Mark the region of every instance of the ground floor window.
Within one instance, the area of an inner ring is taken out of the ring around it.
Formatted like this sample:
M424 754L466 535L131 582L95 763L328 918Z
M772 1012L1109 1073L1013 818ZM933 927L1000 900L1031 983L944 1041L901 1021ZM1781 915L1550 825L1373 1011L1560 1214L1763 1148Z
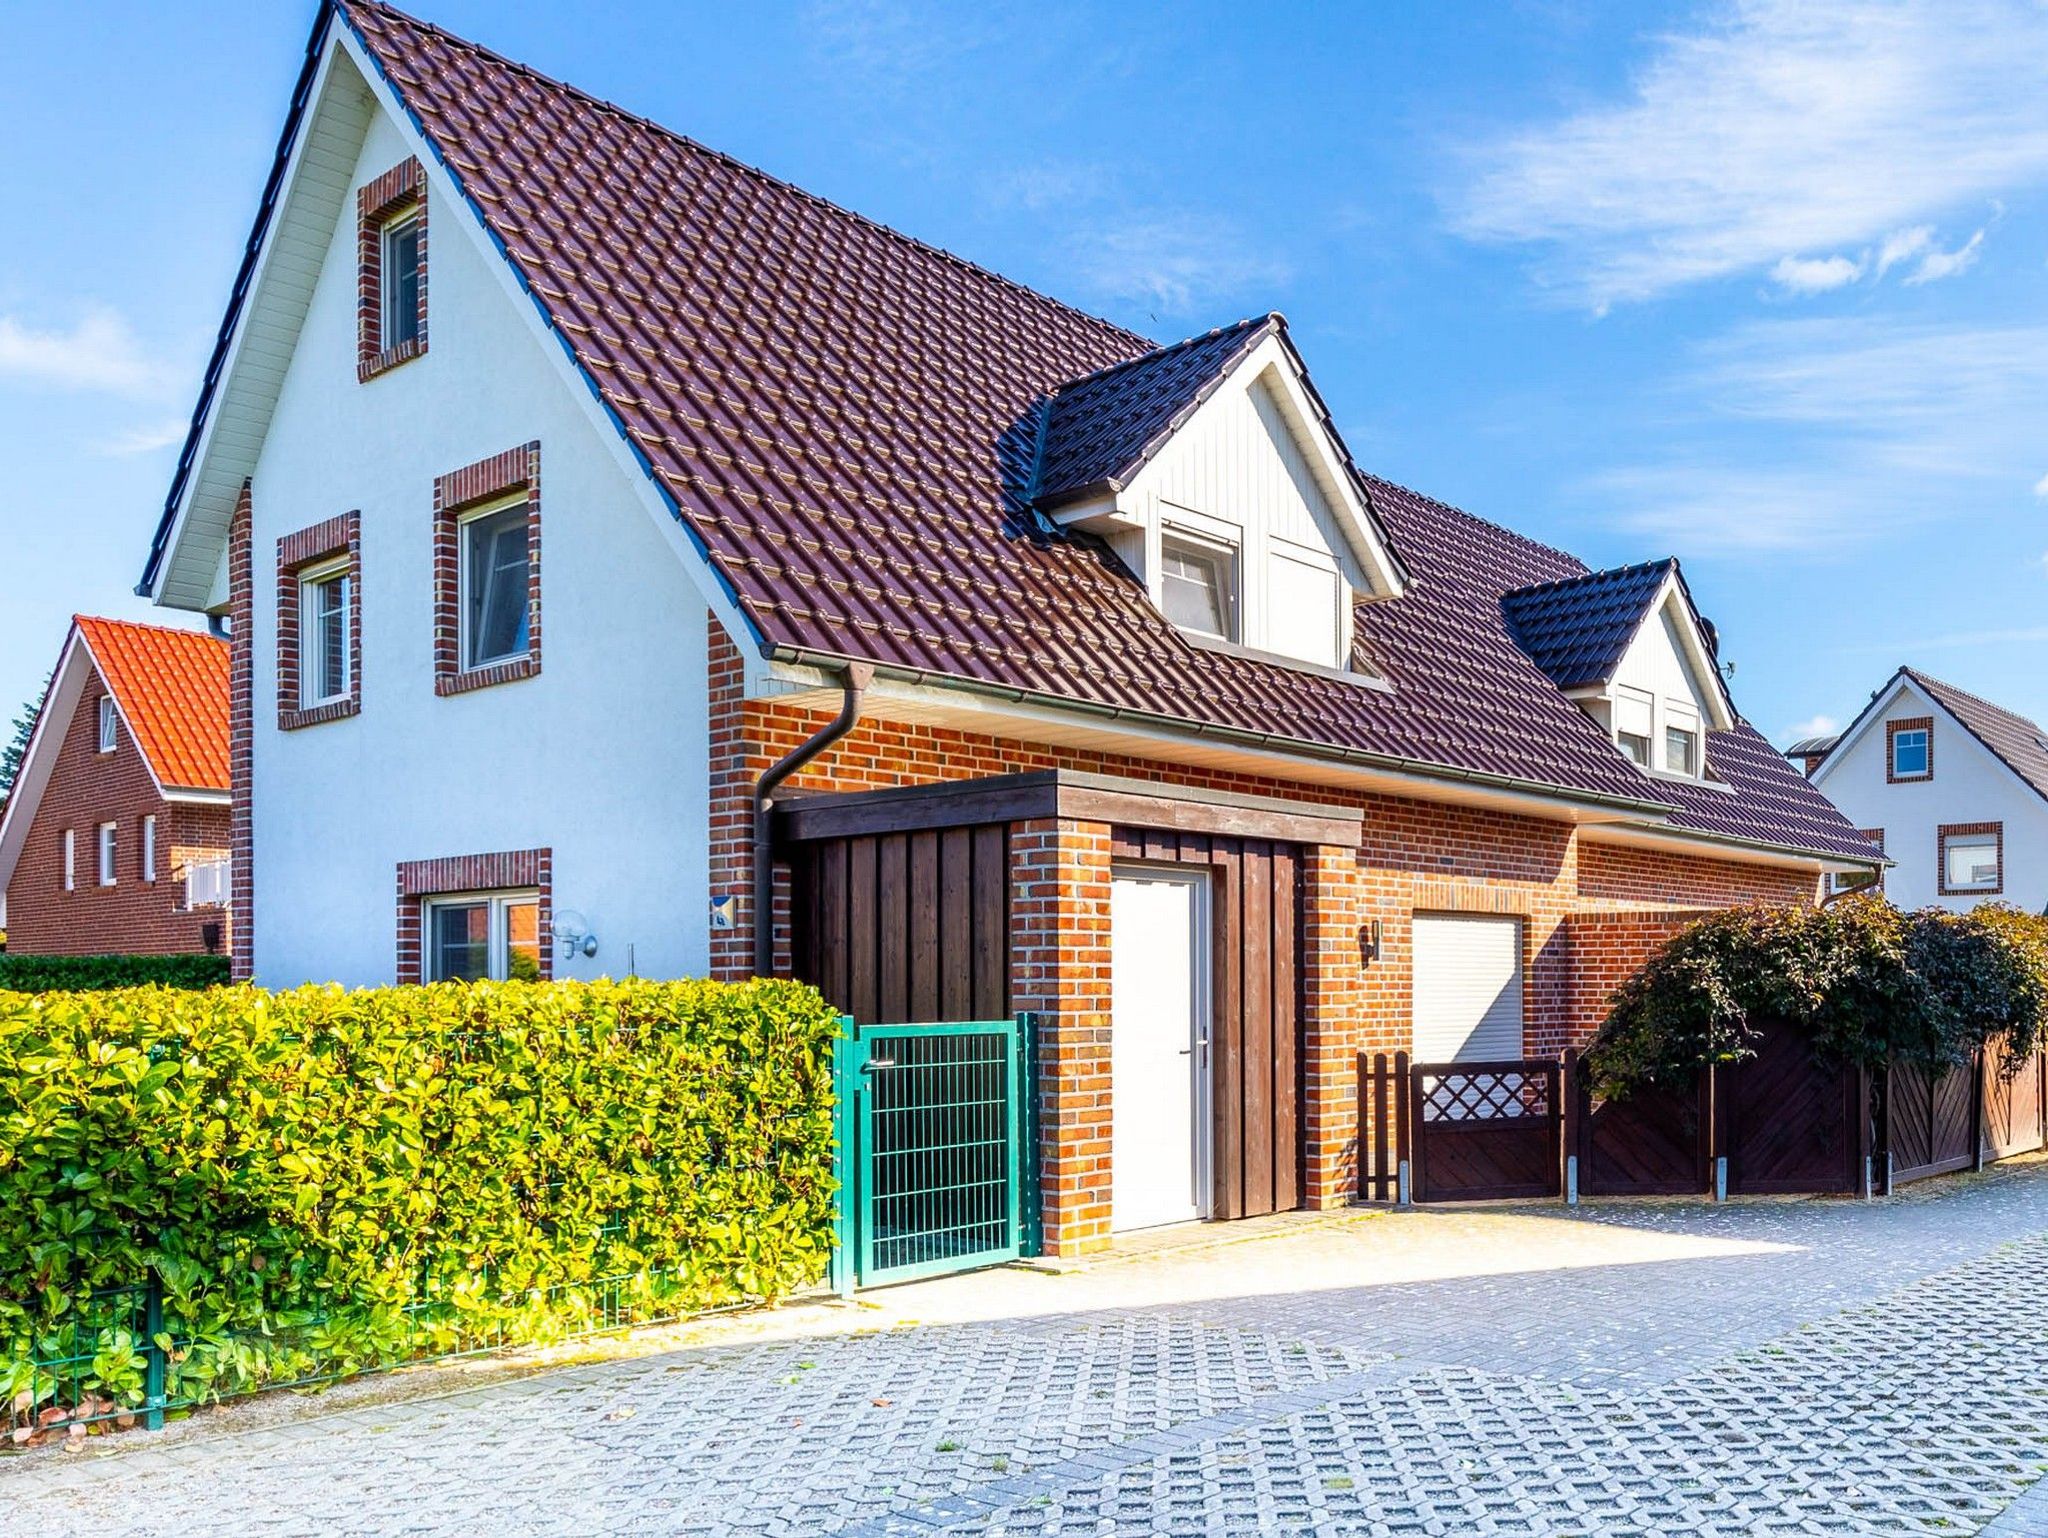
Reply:
M429 981L497 979L536 980L542 976L539 926L540 900L537 891L469 893L435 897L426 901L426 976Z

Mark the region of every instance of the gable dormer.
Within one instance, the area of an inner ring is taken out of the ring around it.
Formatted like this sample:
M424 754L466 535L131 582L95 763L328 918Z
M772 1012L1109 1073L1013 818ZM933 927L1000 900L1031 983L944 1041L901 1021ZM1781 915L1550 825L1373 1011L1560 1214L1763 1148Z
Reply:
M1713 630L1698 614L1675 559L1589 574L1510 592L1502 600L1504 613L1524 650L1555 684L1606 729L1618 750L1648 773L1708 780L1707 744L1710 733L1732 730L1738 722L1720 673Z
M1103 536L1142 582L1159 611L1197 645L1235 647L1311 666L1343 670L1351 659L1354 604L1399 595L1407 578L1372 510L1366 491L1286 332L1285 320L1276 313L1193 338L1067 384L1054 393L1045 415L1034 495L1037 506L1057 525Z

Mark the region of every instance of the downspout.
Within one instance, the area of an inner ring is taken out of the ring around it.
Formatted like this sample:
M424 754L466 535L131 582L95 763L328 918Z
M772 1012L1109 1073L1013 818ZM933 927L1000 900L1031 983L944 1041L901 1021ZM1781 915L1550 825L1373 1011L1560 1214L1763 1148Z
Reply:
M841 671L842 704L837 716L760 775L753 793L753 973L759 977L771 976L773 967L773 864L771 829L774 792L781 783L850 732L860 720L865 691L873 681L873 666L858 661L845 663Z

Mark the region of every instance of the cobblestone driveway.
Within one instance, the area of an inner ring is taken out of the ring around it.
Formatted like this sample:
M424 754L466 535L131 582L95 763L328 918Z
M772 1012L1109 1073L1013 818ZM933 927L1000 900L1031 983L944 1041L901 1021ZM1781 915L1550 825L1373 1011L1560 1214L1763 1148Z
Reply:
M1066 1275L1010 1270L873 1294L879 1308L791 1308L679 1351L586 1365L428 1399L151 1444L132 1436L96 1456L0 1463L0 1530L7 1533L886 1534L1958 1534L2048 1534L2048 1376L2048 1162L2030 1162L1883 1203L1819 1202L1349 1215L1205 1232Z

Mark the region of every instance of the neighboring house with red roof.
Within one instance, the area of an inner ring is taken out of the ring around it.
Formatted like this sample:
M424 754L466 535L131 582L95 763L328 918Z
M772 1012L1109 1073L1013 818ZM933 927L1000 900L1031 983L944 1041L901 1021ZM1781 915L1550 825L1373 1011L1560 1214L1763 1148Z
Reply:
M1608 573L1358 469L1281 317L1265 314L1165 347L898 234L382 5L352 0L323 12L141 587L160 604L231 616L234 637L237 971L264 980L797 972L864 1020L1041 1016L1048 1243L1086 1249L1118 1226L1340 1201L1353 1191L1360 1049L1508 1057L1584 1039L1624 973L1689 914L1743 900L1812 901L1826 875L1873 868L1876 852L1735 713L1716 648L1674 561Z
M0 822L0 891L5 891L8 949L16 954L140 954L226 950L230 883L229 646L204 632L79 616L73 621Z
M2048 911L2048 728L1912 668L1902 667L1878 690L1848 729L1833 737L1794 744L1787 755L1805 760L1812 781L1892 862L1881 878L1885 895L1901 907L1937 906L1965 910L1994 900L2034 912Z

